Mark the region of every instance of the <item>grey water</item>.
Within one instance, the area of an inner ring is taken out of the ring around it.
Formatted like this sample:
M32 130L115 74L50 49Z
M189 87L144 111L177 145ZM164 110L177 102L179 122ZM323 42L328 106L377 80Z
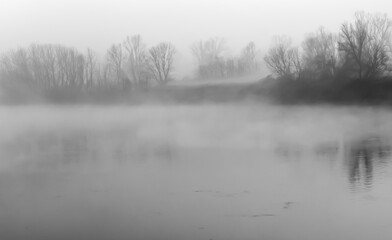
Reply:
M287 107L281 106L239 105L194 105L111 107L0 107L0 239L245 239L346 239L389 239L392 234L392 217L390 213L392 198L392 166L391 161L392 111L384 108L357 107L303 106Z

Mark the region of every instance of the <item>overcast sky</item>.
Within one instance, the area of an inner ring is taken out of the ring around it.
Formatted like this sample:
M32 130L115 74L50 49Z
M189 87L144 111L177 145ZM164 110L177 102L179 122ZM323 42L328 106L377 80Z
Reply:
M303 38L305 34L313 31L322 26L331 31L337 32L341 23L352 20L355 12L361 10L368 12L386 13L392 18L392 0L330 0L326 1L304 0L188 0L37 0L0 0L0 52L20 46L26 46L33 42L40 43L58 43L79 48L82 52L88 47L92 48L102 55L111 44L122 42L127 35L140 34L146 43L150 46L161 41L170 41L178 48L177 63L184 73L190 69L184 65L189 65L190 60L189 46L195 41L217 36L225 38L230 48L229 54L237 54L244 45L252 40L261 50L268 49L272 36L285 34L292 37L295 43L299 43Z

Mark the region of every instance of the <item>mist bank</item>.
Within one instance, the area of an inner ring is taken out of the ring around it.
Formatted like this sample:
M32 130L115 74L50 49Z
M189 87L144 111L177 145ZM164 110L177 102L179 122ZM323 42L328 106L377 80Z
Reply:
M15 93L0 92L0 105L77 105L81 104L96 105L137 105L150 104L154 105L177 104L206 104L210 103L227 104L262 104L285 105L326 105L388 106L392 105L392 79L388 77L376 79L326 79L322 81L315 81L311 79L294 80L282 77L275 78L270 75L264 78L252 77L220 81L175 81L165 85L159 85L134 91L112 88L95 88L87 90L80 88L56 88L48 90L33 91L29 89Z
M295 236L306 236L300 239L345 239L371 239L374 235L387 240L392 230L381 226L390 222L390 214L385 210L390 206L392 177L391 150L392 128L390 122L392 112L384 109L360 107L337 107L250 105L207 104L203 105L139 106L63 106L0 107L0 156L1 190L0 239L93 239L97 240L154 239L209 239L211 235L221 239L291 239ZM260 238L260 232L269 234ZM342 228L348 220L349 226ZM378 218L368 218L369 214Z
M82 88L72 87L65 87L42 90L36 90L19 88L18 92L13 91L9 92L4 91L0 93L0 105L6 105L57 104L81 104L104 105L128 105L151 104L187 104L210 103L230 103L250 101L255 97L260 98L252 93L245 90L252 88L260 77L248 77L211 81L174 81L164 85L158 85L145 88L140 88L136 90L113 88L91 88L87 90Z

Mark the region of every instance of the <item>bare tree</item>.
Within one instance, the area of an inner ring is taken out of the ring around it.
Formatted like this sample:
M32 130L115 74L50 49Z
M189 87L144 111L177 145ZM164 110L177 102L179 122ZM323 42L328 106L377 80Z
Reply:
M245 65L245 70L247 73L251 73L257 70L258 66L256 59L257 49L256 51L256 46L254 42L249 42L244 48L241 53L241 59L242 61Z
M274 46L272 47L264 58L268 68L275 74L280 77L297 78L299 75L301 68L301 62L299 56L298 49L291 47L291 41L289 38L281 36L282 37L275 37L274 42Z
M192 53L195 57L200 65L201 65L207 62L207 53L202 40L198 41L200 42L196 42L192 44L191 49Z
M97 73L97 58L95 53L91 49L87 49L87 52L85 58L85 69L84 73L85 77L84 77L86 82L85 84L88 88L92 86L94 83L94 79L96 79L95 73L96 75Z
M191 46L191 50L194 56L195 56L199 63L199 65L205 65L210 63L221 57L221 55L226 48L226 43L225 39L216 37L215 38L211 38L208 40L204 42L200 40L200 41L195 43Z
M85 56L82 54L78 54L75 56L75 60L76 66L75 64L76 72L76 81L75 86L80 87L84 87L86 86L85 75L85 71L86 63Z
M58 82L60 86L64 86L68 85L68 82L69 74L67 70L68 53L67 49L59 45L54 47L55 48L55 52L57 65L58 70L57 73L58 78Z
M222 53L225 51L226 47L226 43L225 39L216 37L214 38L212 38L205 42L205 48L207 52L209 60L215 61L217 59L221 58Z
M131 37L128 36L123 43L123 45L126 50L128 54L128 60L127 64L132 76L133 81L138 85L145 84L142 82L148 81L148 58L146 50L146 45L144 44L140 35L135 35Z
M295 78L300 79L302 76L303 70L303 61L297 47L294 47L289 50L288 55L292 63L293 67L292 74L293 74Z
M124 75L123 68L125 57L123 51L122 45L120 44L114 44L108 49L107 53L107 57L108 65L111 69L115 76L116 82L126 84L122 81L124 81Z
M199 76L203 78L216 77L223 77L226 75L223 70L224 70L224 66L225 62L222 55L226 48L226 41L222 38L214 37L216 38L211 38L205 42L201 41L195 43L191 46L191 50L193 54L197 60L199 65L198 68L198 72Z
M346 61L352 61L356 68L357 72L356 76L358 79L375 77L383 73L387 69L387 65L390 58L391 24L390 19L385 15L377 15L379 14L370 15L363 12L357 12L355 15L355 19L354 23L344 23L341 27L339 47L339 50L345 53Z
M124 71L125 55L121 44L113 45L107 52L106 58L107 62L103 65L100 65L94 52L89 48L86 54L81 54L77 49L66 47L60 45L44 44L33 44L26 48L21 48L3 55L0 59L0 79L2 85L6 85L11 89L18 91L18 89L32 89L43 90L71 88L74 90L84 89L88 89L94 86L103 87L111 86L120 87L125 90L129 85L130 81Z
M52 81L54 86L59 86L80 87L84 85L84 78L85 58L83 54L79 53L77 49L73 48L67 48L59 45L55 46L48 45L43 47L44 51L45 52L50 55L54 54L55 66L50 64L52 57L46 58L45 56L44 65L44 69L54 69L55 77L49 77Z
M150 62L149 66L155 80L160 84L166 84L170 79L170 73L172 70L172 66L175 52L175 48L172 44L168 43L161 43L154 47L153 47L149 50L150 56Z
M317 32L308 36L302 44L303 52L303 56L304 66L308 72L312 73L318 77L322 76L335 77L336 69L338 61L338 45L337 36L331 33L326 32L324 28L322 27L317 30Z
M39 84L43 88L48 88L56 86L59 84L58 79L58 58L55 46L47 44L43 45L32 44L28 49L29 55L32 74L34 77L35 82Z
M26 49L20 48L15 51L12 51L2 56L0 62L1 78L8 80L7 85L22 85L30 87L33 86L33 80L28 62L28 55Z
M100 65L97 70L98 77L97 78L97 85L101 87L106 87L114 83L110 80L112 69L112 68L108 62L107 62Z

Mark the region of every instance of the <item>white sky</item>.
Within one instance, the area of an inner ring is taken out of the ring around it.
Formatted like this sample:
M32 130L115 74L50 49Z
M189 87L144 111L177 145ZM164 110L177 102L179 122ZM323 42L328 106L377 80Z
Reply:
M244 45L252 40L262 50L268 49L272 36L285 34L292 37L297 44L303 39L305 34L314 31L320 26L325 26L329 31L337 32L341 23L352 20L355 12L361 10L372 13L377 12L386 13L392 18L392 1L382 0L328 0L322 1L308 0L161 0L28 0L0 0L0 52L21 46L27 46L32 43L58 43L75 47L82 51L89 47L95 50L102 55L111 44L122 42L127 35L140 34L145 42L150 46L161 41L170 41L178 48L177 61L177 71L189 72L189 66L192 62L189 47L195 41L216 36L226 38L231 54L237 54Z

